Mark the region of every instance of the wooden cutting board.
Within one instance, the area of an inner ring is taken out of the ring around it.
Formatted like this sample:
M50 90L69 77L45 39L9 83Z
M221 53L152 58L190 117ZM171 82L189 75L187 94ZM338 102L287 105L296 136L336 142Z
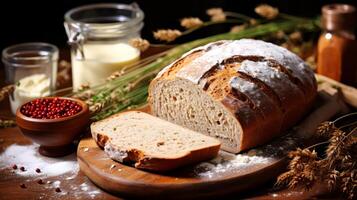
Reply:
M163 198L178 199L201 198L215 197L237 192L257 186L278 175L285 166L285 160L283 154L273 157L265 162L252 165L248 164L241 167L224 167L226 171L218 172L211 172L205 168L205 165L215 165L215 163L208 162L164 174L158 174L146 171L136 169L136 168L118 163L110 159L97 145L93 139L89 138L84 138L79 144L77 155L80 168L96 185L107 191L114 193L118 193L121 197L149 198ZM254 158L253 151L249 151L243 159L249 157ZM227 153L221 152L221 154L229 154Z
M281 173L286 167L286 153L291 150L295 149L302 141L301 137L317 127L306 121L314 121L313 124L317 124L328 119L337 113L341 111L336 107L340 104L335 102L329 101L324 102L320 101L315 108L297 128L288 132L285 136L275 139L270 143L265 145L237 155L231 154L221 151L218 157L213 160L184 168L171 172L163 174L154 173L137 169L133 167L121 164L112 160L100 149L92 138L88 136L80 141L77 152L78 161L81 171L85 173L94 183L103 189L112 193L116 193L123 197L145 198L148 199L156 198L185 199L212 198L254 188ZM353 88L349 90L355 95L351 98L344 94L346 101L357 102L357 91ZM326 97L327 90L332 90L329 86L326 90L324 89L320 90L319 94ZM300 127L303 127L303 134L296 134Z
M179 170L163 174L159 174L141 170L111 160L90 136L82 139L79 144L77 152L77 159L81 170L97 185L103 189L112 193L118 193L121 197L148 198L168 198L172 199L211 198L245 190L257 186L278 175L286 166L285 153L295 148L299 142L299 138L290 133L275 140L269 144L249 151L239 155L239 156L221 151L216 159L196 165L187 167Z

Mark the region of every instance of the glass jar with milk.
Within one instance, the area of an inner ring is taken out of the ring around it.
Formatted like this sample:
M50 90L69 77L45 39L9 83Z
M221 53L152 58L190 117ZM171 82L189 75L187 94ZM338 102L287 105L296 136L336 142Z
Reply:
M133 38L139 38L143 24L144 14L135 2L134 4L97 4L82 6L68 11L65 15L65 26L68 37L68 42L71 46L72 75L74 91L82 85L87 84L94 86L102 83L114 72L119 70L123 67L133 63L139 59L140 51L129 44L129 40Z

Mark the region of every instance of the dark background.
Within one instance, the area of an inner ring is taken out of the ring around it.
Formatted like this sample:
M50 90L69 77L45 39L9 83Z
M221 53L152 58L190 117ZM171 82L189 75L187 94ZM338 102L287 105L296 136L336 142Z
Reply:
M0 50L7 46L18 43L25 42L34 42L39 41L53 43L61 48L66 47L67 38L63 26L63 15L70 9L85 4L109 2L125 3L132 2L127 0L106 1L94 0L60 0L34 1L2 0L0 8L0 18L1 22L0 37ZM281 12L302 16L317 16L320 12L321 6L330 3L347 3L357 5L357 0L351 1L332 1L312 0L308 1L298 0L263 1L255 0L192 0L168 0L164 1L154 0L137 0L137 2L145 13L145 26L142 32L143 37L152 41L152 31L161 28L179 28L179 19L189 16L196 16L206 20L209 18L205 15L205 10L212 7L221 7L225 10L233 11L255 16L254 8L261 3L266 3L278 7ZM200 32L193 37L198 37L205 36L206 32ZM220 31L228 30L229 27L225 27ZM211 34L212 31L205 31Z

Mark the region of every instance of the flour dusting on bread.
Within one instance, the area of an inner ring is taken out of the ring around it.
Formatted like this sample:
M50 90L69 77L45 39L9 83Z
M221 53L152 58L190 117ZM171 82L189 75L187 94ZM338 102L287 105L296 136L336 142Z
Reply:
M222 142L222 148L227 151L235 153L266 143L279 136L286 130L295 124L309 111L317 93L316 80L312 71L298 56L287 50L274 44L252 39L242 39L233 41L225 40L212 43L196 48L185 54L181 58L164 69L159 74L151 83L149 89L149 102L153 114L161 118L218 139Z

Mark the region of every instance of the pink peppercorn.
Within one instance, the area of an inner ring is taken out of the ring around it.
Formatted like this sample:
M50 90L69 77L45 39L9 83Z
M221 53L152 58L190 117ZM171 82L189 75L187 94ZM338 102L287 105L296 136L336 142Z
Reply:
M57 119L59 118L71 116L76 114L82 110L82 107L76 102L71 100L59 98L40 98L32 101L22 106L20 110L22 114L26 115L24 116L40 119Z

